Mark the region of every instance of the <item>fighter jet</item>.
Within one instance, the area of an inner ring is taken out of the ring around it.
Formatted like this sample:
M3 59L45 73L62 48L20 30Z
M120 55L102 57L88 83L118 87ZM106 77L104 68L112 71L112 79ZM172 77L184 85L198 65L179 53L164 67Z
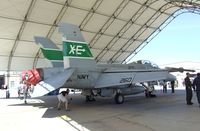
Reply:
M46 38L42 37L35 37L35 41L40 47L44 57L52 62L53 67L45 68L38 68L26 71L22 73L22 79L27 81L30 84L35 85L33 90L32 97L41 96L58 89L62 88L66 88L81 89L83 94L86 98L87 101L93 101L95 96L108 97L114 97L115 102L118 104L122 104L124 101L124 96L129 95L141 93L149 89L144 83L161 80L171 81L176 79L175 76L170 74L168 69L160 69L156 65L149 62L143 61L139 61L128 64L100 64L95 61L89 47L87 43L84 39L78 26L70 24L63 23L59 25L59 31L62 35L63 39L63 50L61 50L50 40Z

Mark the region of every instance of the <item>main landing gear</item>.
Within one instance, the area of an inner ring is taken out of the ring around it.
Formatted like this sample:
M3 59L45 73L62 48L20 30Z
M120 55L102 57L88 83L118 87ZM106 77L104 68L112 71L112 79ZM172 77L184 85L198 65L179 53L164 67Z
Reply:
M124 96L120 93L118 93L116 94L114 99L115 99L116 104L122 104L124 101Z
M86 102L96 101L94 97L94 95L86 95Z

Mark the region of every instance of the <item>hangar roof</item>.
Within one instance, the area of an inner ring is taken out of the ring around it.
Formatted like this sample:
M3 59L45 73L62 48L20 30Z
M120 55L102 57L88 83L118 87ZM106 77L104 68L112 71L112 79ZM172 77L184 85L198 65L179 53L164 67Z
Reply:
M49 38L56 43L59 48L62 48L61 36L58 32L57 24L61 22L65 22L79 25L84 36L90 47L94 57L98 62L111 63L126 63L139 51L147 44L171 21L180 14L186 12L199 13L200 2L197 0L11 0L1 0L0 9L0 46L1 44L0 53L0 70L7 71L18 71L30 69L36 67L49 67L52 65L45 59L44 59L39 49L39 46L34 43L34 36L43 36Z

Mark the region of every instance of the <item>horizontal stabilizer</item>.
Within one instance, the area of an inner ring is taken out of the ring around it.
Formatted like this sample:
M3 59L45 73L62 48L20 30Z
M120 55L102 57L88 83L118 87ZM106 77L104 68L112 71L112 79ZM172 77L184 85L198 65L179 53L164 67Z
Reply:
M40 82L35 86L32 95L31 93L31 97L36 97L45 95L50 92L55 90L63 86L68 79L70 78L74 71L74 69L68 69L64 70L62 73L58 73L58 74L51 77L45 80Z
M45 58L48 58L46 59L51 60L51 62L54 68L55 67L63 67L63 55L62 51L58 48L54 42L47 38L38 36L35 36L34 38L36 43L40 45L41 46L41 50Z
M36 43L41 45L41 47L46 48L55 49L59 49L54 42L47 38L43 37L35 36L34 38Z

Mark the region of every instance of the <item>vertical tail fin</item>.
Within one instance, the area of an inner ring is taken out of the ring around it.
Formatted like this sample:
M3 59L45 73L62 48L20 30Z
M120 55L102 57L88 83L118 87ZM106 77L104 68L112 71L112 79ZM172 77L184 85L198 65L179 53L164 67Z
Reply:
M63 55L65 56L72 57L76 58L74 57L84 58L89 58L87 59L92 58L93 58L92 54L88 46L85 42L81 43L83 42L69 41L63 41Z
M59 32L62 33L63 37L63 50L64 62L64 66L65 68L72 67L83 67L94 66L96 63L88 46L82 35L80 30L78 26L70 24L63 23L59 25Z

